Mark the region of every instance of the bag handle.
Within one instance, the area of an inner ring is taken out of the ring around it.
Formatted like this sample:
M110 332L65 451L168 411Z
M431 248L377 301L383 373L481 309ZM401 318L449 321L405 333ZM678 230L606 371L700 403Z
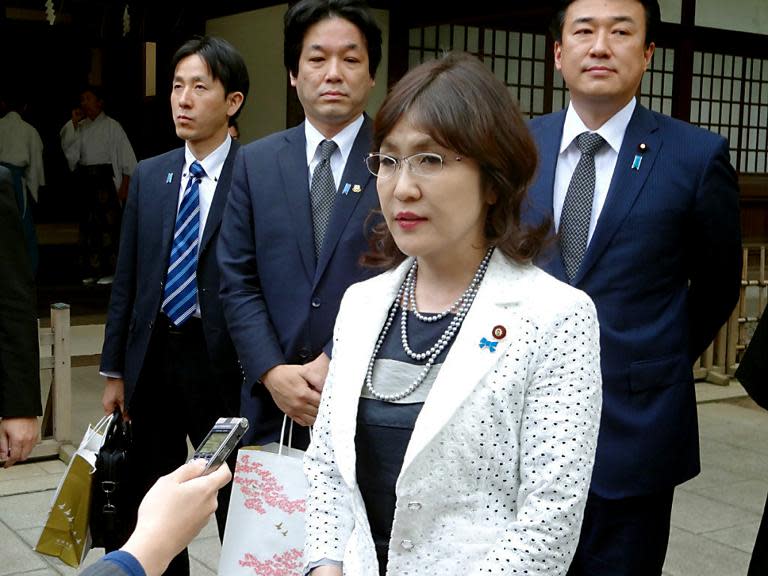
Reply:
M290 425L288 435L288 442L289 443L285 444L285 433L286 423L288 419L287 414L284 414L283 422L282 423L280 437L278 451L278 456L281 456L284 443L288 448L290 448L292 444L292 437L294 422L291 418ZM313 428L311 425L309 428L310 442L311 443L313 439Z

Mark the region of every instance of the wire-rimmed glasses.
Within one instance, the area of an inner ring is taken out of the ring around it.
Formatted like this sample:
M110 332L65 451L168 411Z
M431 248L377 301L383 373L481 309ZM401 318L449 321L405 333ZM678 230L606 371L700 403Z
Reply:
M379 153L370 153L365 160L366 165L369 171L375 176L381 180L385 180L396 174L403 163L407 164L412 173L421 176L433 176L439 173L443 168L445 157L439 154L431 152L420 152L409 156L398 158L387 154ZM463 158L456 155L455 160L459 161Z

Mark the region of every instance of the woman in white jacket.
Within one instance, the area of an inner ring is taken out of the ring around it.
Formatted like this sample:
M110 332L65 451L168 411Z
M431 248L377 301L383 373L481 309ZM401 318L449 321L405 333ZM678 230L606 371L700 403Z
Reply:
M452 54L413 69L393 88L375 119L373 152L366 161L375 176L385 223L380 226L366 263L388 268L387 272L347 290L335 327L333 356L312 443L304 464L308 479L306 569L316 576L519 574L555 576L566 572L576 545L592 468L601 406L598 323L588 296L548 276L530 263L545 241L548 228L528 229L520 223L521 204L536 165L536 150L518 109L507 88L473 56Z

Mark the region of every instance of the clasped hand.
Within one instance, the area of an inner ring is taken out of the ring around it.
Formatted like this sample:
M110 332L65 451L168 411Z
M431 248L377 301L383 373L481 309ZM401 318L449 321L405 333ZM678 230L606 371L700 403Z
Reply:
M262 377L262 381L267 388L278 407L295 422L303 426L310 426L314 424L318 411L321 394L327 374L330 359L322 352L316 359L304 365L289 364L279 365L272 368Z

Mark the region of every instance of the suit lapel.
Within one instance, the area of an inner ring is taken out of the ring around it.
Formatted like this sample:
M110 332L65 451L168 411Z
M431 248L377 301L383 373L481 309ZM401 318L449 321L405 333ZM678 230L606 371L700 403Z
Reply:
M180 192L182 185L182 170L184 163L184 148L180 148L169 155L167 161L162 167L161 176L164 180L160 195L160 211L162 220L161 253L166 260L169 254L174 231Z
M332 256L339 239L346 228L347 223L359 201L365 191L371 175L366 166L364 160L370 150L371 142L371 121L366 115L348 157L334 205L332 216L327 228L315 275L315 284L319 281Z
M592 238L579 271L573 279L573 284L577 285L599 258L631 209L647 178L663 143L657 129L656 120L648 110L638 104L637 105L626 131L618 157L605 203L600 215ZM640 143L646 144L646 151L642 155L642 159L639 169L632 168L634 157L638 152Z
M508 347L517 340L516 328L519 324L515 317L519 314L517 303L519 299L517 289L521 284L519 267L509 264L501 252L495 251L475 300L442 366L418 418L406 452L401 473L401 477L417 456L453 417L455 413L488 373L503 357ZM506 338L499 340L494 340L492 330L497 325L503 325L507 331ZM487 346L481 347L482 338L497 342L493 350Z
M293 227L294 233L305 269L309 278L314 277L315 261L313 230L309 192L307 157L304 125L303 123L286 133L286 146L278 151L277 158L284 185L284 192L289 211L287 216Z
M553 212L553 198L555 174L557 164L565 117L565 110L556 113L541 119L535 128L534 133L538 144L539 160L539 173L534 184L529 190L530 209L526 213L526 223L531 224L537 224L545 218L552 218ZM565 271L557 242L553 242L537 259L536 264L558 279L565 280L566 276Z
M233 139L230 149L221 171L214 193L210 208L207 216L206 223L202 238L199 254L202 254L209 244L211 239L220 226L222 216L226 203L231 183L232 175L232 167L238 149L240 145Z

